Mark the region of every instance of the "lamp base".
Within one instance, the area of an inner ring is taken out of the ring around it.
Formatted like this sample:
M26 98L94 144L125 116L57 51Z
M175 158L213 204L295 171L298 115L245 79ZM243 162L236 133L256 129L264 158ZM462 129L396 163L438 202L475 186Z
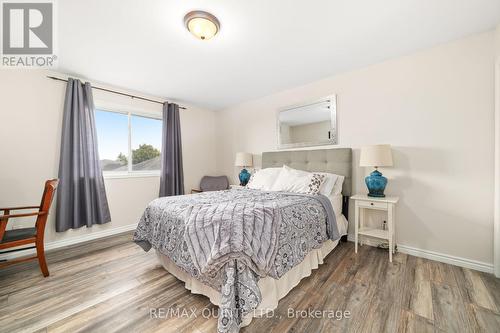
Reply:
M240 185L241 186L246 186L250 179L251 174L244 168L245 169L242 169L239 175Z
M378 197L382 198L386 196L385 194L384 194L368 193L367 196L372 197Z
M365 178L365 182L367 187L369 191L368 196L373 197L385 197L384 191L387 184L387 178L382 175L378 170L374 170L370 175Z

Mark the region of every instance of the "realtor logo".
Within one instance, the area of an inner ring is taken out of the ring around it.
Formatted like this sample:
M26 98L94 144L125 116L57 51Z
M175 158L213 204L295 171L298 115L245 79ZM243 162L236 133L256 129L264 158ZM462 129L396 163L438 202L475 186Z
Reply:
M52 67L53 63L56 58L53 54L54 46L54 4L50 0L42 2L23 2L7 1L2 3L2 65L9 67Z

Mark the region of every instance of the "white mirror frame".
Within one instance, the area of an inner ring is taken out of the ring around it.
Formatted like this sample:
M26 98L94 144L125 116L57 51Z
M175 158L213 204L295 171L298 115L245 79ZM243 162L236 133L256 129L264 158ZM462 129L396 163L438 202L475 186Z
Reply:
M278 149L294 148L301 147L307 147L327 145L334 145L338 143L337 136L338 132L337 127L337 98L335 94L334 94L315 100L301 103L285 107L278 110L276 117L277 131L277 139ZM283 112L298 108L323 102L329 101L331 129L330 130L331 136L329 140L314 142L288 143L281 143L281 131L280 114Z

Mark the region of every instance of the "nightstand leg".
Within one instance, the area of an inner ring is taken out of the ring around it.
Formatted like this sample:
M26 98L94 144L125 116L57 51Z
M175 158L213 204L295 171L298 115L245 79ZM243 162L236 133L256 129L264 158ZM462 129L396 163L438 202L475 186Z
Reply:
M361 229L365 226L364 225L366 214L366 209L359 207L359 229ZM362 246L363 244L363 239L361 236L359 240L359 245Z
M395 231L396 226L394 222L396 217L395 218L396 212L396 206L394 205L392 205L392 225L393 233L392 237L393 241L393 253L396 253L396 246L397 248L396 239L396 229Z
M355 201L355 239L355 253L357 253L358 249L358 238L359 220L359 207L357 201Z
M393 242L391 237L389 240L389 261L392 262L392 257L393 253L392 248L393 244L392 244Z
M389 261L392 262L392 257L394 249L394 241L393 232L394 234L393 225L393 205L391 204L389 204L388 209L388 222L389 242Z

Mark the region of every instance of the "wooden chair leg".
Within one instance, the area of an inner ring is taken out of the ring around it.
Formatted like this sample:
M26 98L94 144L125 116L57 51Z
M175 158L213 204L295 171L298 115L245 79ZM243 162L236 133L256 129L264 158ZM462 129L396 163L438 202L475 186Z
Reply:
M49 273L45 257L43 240L38 240L37 238L36 245L37 253L37 257L39 262L40 268L44 277L48 277Z

